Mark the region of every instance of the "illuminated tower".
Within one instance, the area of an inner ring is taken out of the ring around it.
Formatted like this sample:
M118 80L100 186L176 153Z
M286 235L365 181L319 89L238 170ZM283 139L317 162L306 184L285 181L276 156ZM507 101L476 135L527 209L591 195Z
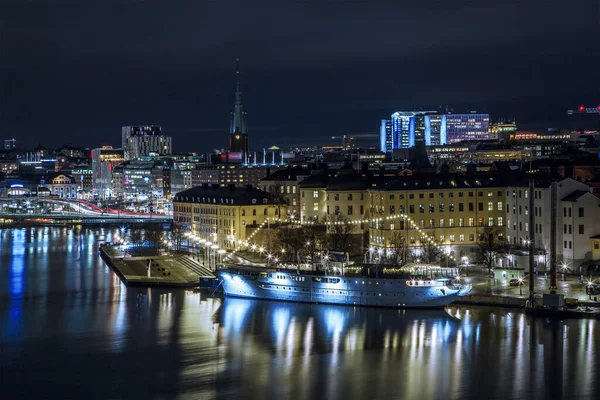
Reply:
M246 112L244 112L242 102L241 100L239 60L237 60L237 66L236 73L237 83L235 97L235 106L231 117L230 134L230 146L229 150L233 153L238 152L247 153L249 149L246 121Z

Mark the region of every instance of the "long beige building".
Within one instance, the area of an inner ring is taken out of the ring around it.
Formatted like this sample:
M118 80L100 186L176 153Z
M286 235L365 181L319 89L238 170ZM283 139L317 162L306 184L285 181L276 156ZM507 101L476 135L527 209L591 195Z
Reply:
M217 185L203 185L178 193L173 199L174 222L190 228L190 230L201 238L212 242L224 249L235 249L238 241L244 241L248 238L247 227L255 227L261 224L269 218L274 219L280 218L285 221L287 206L279 201L276 197L262 190L249 187L237 187L233 186L221 187Z
M479 176L433 176L416 176L399 178L389 183L369 190L370 212L369 233L371 246L384 249L392 246L392 240L395 235L400 235L409 247L414 247L417 253L428 237L455 257L474 257L481 232L485 226L497 227L499 236L506 238L505 184L500 176L483 175Z

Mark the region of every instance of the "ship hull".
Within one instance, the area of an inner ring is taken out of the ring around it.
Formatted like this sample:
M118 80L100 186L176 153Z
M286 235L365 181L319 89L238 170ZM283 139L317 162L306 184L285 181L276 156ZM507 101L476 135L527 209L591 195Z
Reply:
M331 277L276 271L251 274L243 271L221 271L217 273L226 296L304 303L315 303L360 306L404 308L443 308L458 299L460 290L453 290L441 283L435 282L417 282L404 279L362 278L330 276Z

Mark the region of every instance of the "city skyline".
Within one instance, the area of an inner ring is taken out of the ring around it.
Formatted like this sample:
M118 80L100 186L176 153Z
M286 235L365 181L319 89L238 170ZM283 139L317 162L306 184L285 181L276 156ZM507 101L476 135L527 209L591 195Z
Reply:
M2 11L0 44L5 58L0 86L0 133L4 139L14 137L25 147L31 147L51 136L57 142L93 147L105 144L118 144L119 127L138 123L162 125L173 140L175 152L189 147L201 151L228 147L229 114L235 97L232 85L236 57L242 64L244 103L254 147L312 144L330 136L378 130L379 121L398 109L411 110L451 106L457 113L473 110L490 114L491 119L514 118L522 129L571 128L577 124L565 111L581 104L597 106L593 66L599 61L594 36L598 6L592 0L576 5L537 1L474 5L466 1L452 4L391 5L387 2L304 5L292 4L271 6L267 17L259 6L185 3L171 4L166 11L155 1L119 4L91 3L88 7L57 4L50 9L38 2L11 2ZM416 25L411 16L425 12L431 17L424 24ZM456 30L453 21L461 21L461 30Z

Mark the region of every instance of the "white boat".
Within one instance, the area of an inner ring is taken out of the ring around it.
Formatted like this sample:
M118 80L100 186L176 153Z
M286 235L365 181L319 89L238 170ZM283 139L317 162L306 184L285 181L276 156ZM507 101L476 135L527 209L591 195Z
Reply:
M450 279L435 279L419 277L408 277L386 276L382 274L377 276L339 275L328 275L322 272L285 269L272 269L261 267L231 266L217 271L224 293L229 296L297 302L405 308L440 308L448 305L460 297L470 293L471 285L449 284Z

